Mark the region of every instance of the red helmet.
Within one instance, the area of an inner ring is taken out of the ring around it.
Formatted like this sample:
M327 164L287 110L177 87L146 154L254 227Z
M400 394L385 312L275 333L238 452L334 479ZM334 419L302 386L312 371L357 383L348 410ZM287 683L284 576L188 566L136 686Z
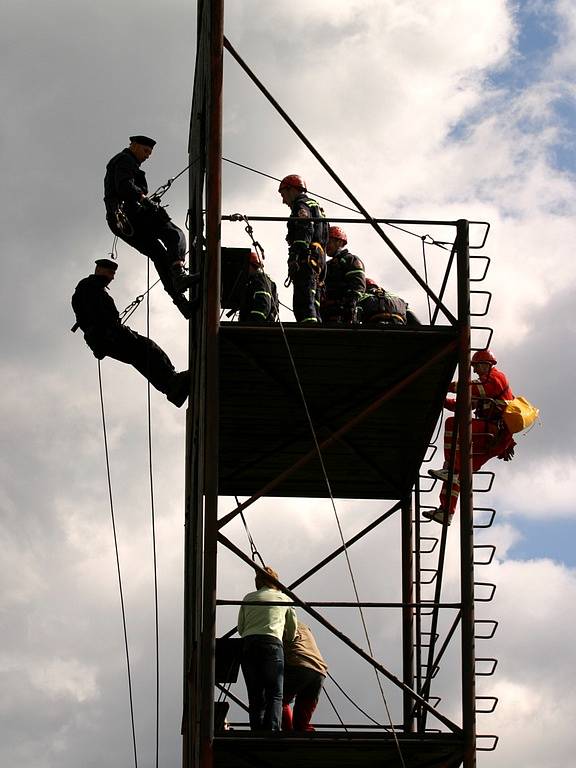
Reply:
M278 190L279 192L286 188L294 187L303 191L307 191L307 186L305 180L300 176L296 174L292 174L284 177L281 181Z
M487 348L483 350L479 350L474 353L471 359L471 364L473 365L476 363L491 363L489 364L494 365L498 362Z
M347 236L345 232L341 227L335 226L331 226L329 229L329 236L330 238L342 240L346 244L347 242Z
M249 259L249 264L252 266L257 267L261 267L262 263L258 254L254 251L253 250L250 254Z

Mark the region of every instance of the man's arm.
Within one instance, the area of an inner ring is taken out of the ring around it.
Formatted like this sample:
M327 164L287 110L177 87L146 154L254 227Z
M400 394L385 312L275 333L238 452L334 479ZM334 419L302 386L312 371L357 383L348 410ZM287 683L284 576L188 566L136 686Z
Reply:
M120 199L132 202L138 202L147 192L147 185L143 186L138 185L135 181L135 173L139 168L128 156L120 156L117 161L114 168L114 183L117 194Z

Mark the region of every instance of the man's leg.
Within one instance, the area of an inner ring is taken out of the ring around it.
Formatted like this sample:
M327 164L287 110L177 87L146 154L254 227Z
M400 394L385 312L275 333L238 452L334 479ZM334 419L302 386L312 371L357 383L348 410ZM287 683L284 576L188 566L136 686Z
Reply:
M295 318L298 322L315 324L320 322L319 307L317 304L317 275L308 264L301 264L293 279L293 286L294 290L293 299L293 307Z
M293 711L293 726L295 731L311 731L315 729L309 724L318 702L325 677L315 670L303 667L299 669L301 681L300 689L296 696Z
M131 365L143 375L156 389L165 394L169 392L177 374L171 361L164 351L153 341L139 334L126 326L121 326L113 332L108 342L106 354L113 358Z
M241 662L241 666L246 685L249 705L249 717L250 727L252 731L259 731L263 729L263 725L265 709L265 704L264 687L262 675L262 669L260 661L260 645L256 636L245 638Z
M261 648L261 659L262 673L264 680L265 710L263 724L264 729L274 731L280 731L282 723L282 707L284 660L283 644L279 641L274 642L275 638L270 638L270 642Z

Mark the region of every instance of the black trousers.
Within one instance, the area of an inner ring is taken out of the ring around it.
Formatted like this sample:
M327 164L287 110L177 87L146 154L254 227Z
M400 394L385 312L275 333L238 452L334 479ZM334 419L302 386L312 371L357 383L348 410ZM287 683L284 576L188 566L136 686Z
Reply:
M299 265L298 269L293 271L292 277L293 287L293 309L296 321L301 322L321 322L320 311L320 306L318 286L318 273L309 265L305 263Z
M168 219L164 220L160 217L152 214L141 213L129 219L134 233L128 236L118 229L115 219L108 215L107 222L112 232L125 242L149 258L153 262L164 288L170 296L174 298L179 295L173 286L173 278L171 267L175 262L185 262L186 246L186 239L183 231Z
M171 361L164 351L152 340L139 334L126 326L119 325L101 329L96 329L84 334L85 341L99 360L107 356L131 365L145 377L156 389L165 394L169 391L176 375L175 369Z

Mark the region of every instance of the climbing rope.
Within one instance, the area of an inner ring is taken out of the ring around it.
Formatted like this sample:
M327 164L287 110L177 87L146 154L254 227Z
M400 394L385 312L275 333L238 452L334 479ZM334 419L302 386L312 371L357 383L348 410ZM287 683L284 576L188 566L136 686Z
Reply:
M353 706L373 723L382 728L387 728L387 726L383 726L360 707L346 692L329 672L326 674L338 689ZM242 511L241 510L240 514L250 546L252 559L255 563L257 557L259 559L262 567L265 568L265 563L260 554L257 548ZM324 687L323 690L329 702L345 730L347 729L335 705ZM224 691L221 688L218 701L222 700L222 696L226 699L229 692L230 684L224 687ZM237 506L240 506L239 497L234 496Z
M251 167L232 160L223 156L222 160L228 163L235 165L251 172L276 181L280 182L281 179ZM332 200L313 191L309 191L311 195L322 200L354 213L360 213L357 209L337 201ZM429 244L439 247L445 250L450 250L452 243L435 240L430 234L423 236L429 239ZM407 229L395 224L388 222L381 222L386 226L393 228L415 237L422 238L420 234Z
M256 558L258 558L263 569L267 566L258 551L245 519L243 512L241 510L240 514L247 536L249 544L251 551L251 557L254 562L256 562ZM237 496L235 496L237 506L241 505Z
M159 687L160 683L159 670L159 617L156 538L154 489L153 472L152 430L151 409L151 383L147 381L147 413L149 468L149 478L151 513L151 522L153 557L155 628L155 671L156 675L155 740L155 766L158 768L159 752L159 710L160 694ZM150 260L147 259L146 324L146 335L150 340L150 302L149 298L150 290ZM149 359L147 367L149 368Z
M231 221L242 221L246 223L245 229L251 240L254 250L257 254L262 262L265 260L265 256L264 249L260 243L254 239L254 231L252 226L249 220L245 215L238 213L231 215Z
M373 659L374 654L354 574L342 528L320 446L299 376L282 321L279 319L280 326L292 369L295 377L302 402L320 464L322 472L333 510L345 557L361 620L369 652ZM394 727L378 670L374 669L376 679L384 705L402 765L405 768L405 764L396 732Z
M98 359L98 375L105 455L109 499L114 543L119 589L121 608L124 639L128 684L129 702L132 736L134 760L135 768L138 768L138 763L135 728L131 670L127 631L126 615L123 591L117 535L114 510L110 467L107 434L102 381L101 368L101 361Z

